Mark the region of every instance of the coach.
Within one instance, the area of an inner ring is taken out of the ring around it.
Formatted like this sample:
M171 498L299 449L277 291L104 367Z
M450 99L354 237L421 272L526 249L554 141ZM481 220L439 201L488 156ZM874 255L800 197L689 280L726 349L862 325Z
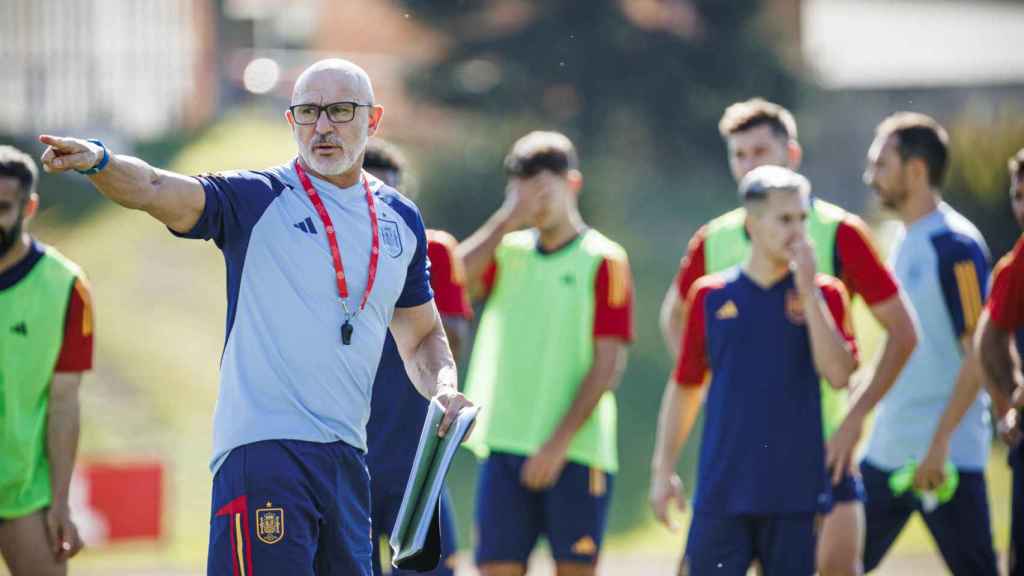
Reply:
M372 385L386 334L390 327L411 380L422 395L437 398L448 410L439 432L443 435L460 408L470 404L457 390L456 368L431 292L424 226L417 208L391 188L361 170L366 141L379 128L382 114L366 72L351 62L335 59L314 63L297 79L286 116L299 150L298 157L287 164L260 171L244 171L189 177L154 168L138 158L111 154L99 141L42 136L44 169L53 172L76 170L85 174L103 195L126 207L146 211L180 237L213 240L223 253L227 272L227 323L213 438L213 498L208 565L208 575L300 573L326 575L370 575L370 493L364 457Z

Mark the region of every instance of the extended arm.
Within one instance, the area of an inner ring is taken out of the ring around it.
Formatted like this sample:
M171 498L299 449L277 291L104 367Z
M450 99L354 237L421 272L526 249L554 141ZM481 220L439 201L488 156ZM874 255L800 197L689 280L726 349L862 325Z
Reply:
M193 178L153 167L140 159L128 156L110 154L108 163L100 172L88 176L93 185L106 197L125 207L145 211L175 231L183 233L192 229L202 214L205 204L205 196L202 186ZM98 164L102 160L103 150L98 144L75 138L63 138L44 135L39 138L40 142L48 146L42 157L43 168L49 172L63 172L71 170L87 170Z

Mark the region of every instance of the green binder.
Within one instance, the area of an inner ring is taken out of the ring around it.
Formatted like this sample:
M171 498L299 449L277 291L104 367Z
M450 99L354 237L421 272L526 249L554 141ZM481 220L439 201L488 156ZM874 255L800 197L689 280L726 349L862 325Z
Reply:
M437 566L441 555L440 497L444 489L444 481L458 447L466 437L477 415L478 407L463 408L442 439L436 435L446 410L435 400L430 402L413 465L405 490L396 521L390 537L390 545L392 549L392 565L397 568L422 572L430 571Z

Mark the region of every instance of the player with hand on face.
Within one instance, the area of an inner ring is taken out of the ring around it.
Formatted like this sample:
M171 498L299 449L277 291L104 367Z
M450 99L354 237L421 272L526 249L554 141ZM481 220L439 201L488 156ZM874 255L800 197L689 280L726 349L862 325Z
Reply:
M822 576L853 576L861 574L864 532L863 491L853 456L867 415L887 392L916 345L916 335L908 303L901 294L898 283L873 246L867 227L860 218L815 196L811 200L807 226L819 272L840 278L853 296L859 295L887 334L883 351L870 380L847 409L847 392L822 382L823 416L829 467L832 474L834 506L821 525L817 556L818 568ZM803 156L793 115L782 106L756 97L727 107L718 127L727 149L729 168L737 183L754 168L771 165L798 170ZM666 344L676 358L686 315L685 298L694 282L703 275L718 272L741 263L751 254L751 241L745 225L745 210L742 206L707 223L692 236L677 275L662 304L661 327Z
M657 519L672 527L668 511L672 502L683 506L682 486L674 468L706 395L705 421L691 523L681 574L743 575L756 559L766 575L804 576L815 573L816 519L831 507L831 483L827 474L822 426L821 377L837 388L845 387L857 365L856 349L849 325L848 298L840 281L817 272L814 252L805 226L811 209L809 181L785 167L765 166L750 171L738 186L751 243L750 258L742 265L698 280L687 295L687 322L680 348L680 357L663 395L652 469L650 500Z
M460 245L472 293L486 297L466 381L468 396L483 407L472 444L478 454L485 455L477 489L476 524L479 537L475 558L483 576L517 576L525 573L528 557L540 534L548 539L559 576L594 575L604 532L613 476L617 469L616 405L613 391L620 380L632 335L632 281L625 249L584 223L577 206L583 183L575 148L567 136L552 132L531 132L517 141L504 161L508 182L504 205L476 232Z

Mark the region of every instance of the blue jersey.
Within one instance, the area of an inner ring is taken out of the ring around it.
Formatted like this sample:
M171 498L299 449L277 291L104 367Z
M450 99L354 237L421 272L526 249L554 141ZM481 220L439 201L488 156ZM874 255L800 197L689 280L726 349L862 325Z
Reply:
M910 460L920 461L926 454L936 428L952 396L963 358L962 336L972 333L984 302L989 273L989 252L982 236L975 226L943 202L935 211L908 226L890 256L892 266L914 310L919 343L892 388L880 402L865 457L869 462L882 469L898 469ZM956 467L981 471L986 465L991 438L987 393L981 391L951 436L949 458Z
M216 470L234 447L263 440L286 439L325 442L342 441L364 452L372 385L394 308L421 305L432 300L425 233L419 212L409 200L366 173L379 219L380 255L375 284L367 305L351 322L355 330L350 345L342 345L339 331L345 319L325 230L291 163L259 172L248 171L199 176L206 197L204 210L194 228L181 236L213 240L222 251L226 262L228 311L218 399L214 416L212 471ZM357 311L367 283L372 235L363 183L343 189L309 174L335 226L350 293L348 308Z
M702 386L709 370L711 374L705 409L705 421L694 501L695 511L719 514L767 514L813 512L825 509L830 505L830 487L825 466L819 374L815 366L802 306L791 273L767 289L758 285L738 268L699 280L691 290L683 350L673 379L682 386ZM836 324L854 351L846 310L848 301L843 287L837 280L820 274L818 282Z

